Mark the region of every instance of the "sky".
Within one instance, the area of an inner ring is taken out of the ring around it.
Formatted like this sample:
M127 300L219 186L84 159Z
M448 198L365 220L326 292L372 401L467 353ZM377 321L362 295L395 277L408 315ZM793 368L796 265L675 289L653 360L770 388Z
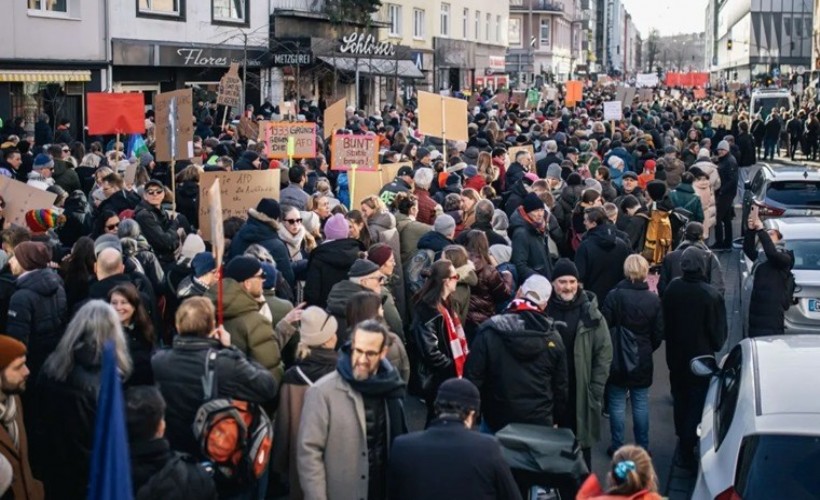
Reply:
M622 0L627 11L631 16L643 39L646 39L651 28L657 28L661 36L704 31L705 21L705 10L708 0Z

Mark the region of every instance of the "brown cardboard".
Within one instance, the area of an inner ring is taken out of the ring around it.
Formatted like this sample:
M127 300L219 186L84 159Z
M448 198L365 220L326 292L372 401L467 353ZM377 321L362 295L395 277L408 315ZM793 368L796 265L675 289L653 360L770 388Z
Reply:
M361 171L355 170L348 173L353 179L350 183L351 189L351 201L354 208L357 208L363 199L370 195L378 195L384 185L381 170L371 171Z
M222 200L220 194L221 186L220 179L217 177L211 186L207 191L208 195L209 211L209 224L212 246L212 252L217 265L222 262L224 254L224 234Z
M346 118L345 110L346 106L346 99L342 99L327 107L324 112L323 131L323 137L326 139L338 130L345 128Z
M266 132L265 141L268 158L281 159L287 159L287 145L288 137L294 137L295 143L293 158L314 158L316 155L316 124L311 122L268 122Z
M216 104L237 108L241 107L242 85L242 81L238 74L238 63L232 63L227 73L221 78L218 86L217 99Z
M419 91L418 96L419 107L418 111L419 121L419 129L423 134L455 141L468 141L467 128L467 101L461 99L446 97L431 93Z
M192 90L189 88L175 91L157 94L154 101L155 113L155 133L156 141L155 146L156 160L163 162L172 161L169 135L172 129L176 130L176 146L174 160L188 159L192 156L194 131L193 120ZM169 122L169 113L171 101L176 97L177 107L176 119L173 124Z
M0 176L0 193L5 203L4 215L6 224L14 224L23 227L27 227L25 220L25 213L31 210L48 209L52 208L57 196L56 194L33 187L19 181Z
M256 206L261 199L266 198L279 199L281 170L277 168L268 170L250 171L216 172L203 172L200 176L199 226L204 240L211 241L211 211L213 206L210 189L216 179L220 180L222 220L235 216L246 219L248 209Z
M371 136L344 134L334 134L331 147L331 168L334 170L348 170L355 164L357 170L368 170L372 171L378 169L378 162L379 144L377 136Z

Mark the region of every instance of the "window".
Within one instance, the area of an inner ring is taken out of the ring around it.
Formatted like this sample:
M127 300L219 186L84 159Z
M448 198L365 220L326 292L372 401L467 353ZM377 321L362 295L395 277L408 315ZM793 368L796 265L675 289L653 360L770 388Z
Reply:
M809 435L772 434L756 434L744 437L738 456L735 486L737 493L736 498L799 498L811 491L818 491L820 483L816 474L807 474L803 471L819 470L820 464L820 437Z
M418 9L414 9L414 38L419 39L423 39L425 35L425 26L424 28L425 20L425 14L424 10Z
M715 447L717 450L728 433L734 416L740 391L741 379L742 346L736 346L729 354L719 374L719 380L714 412L715 442Z
M441 3L440 20L440 34L443 36L449 36L450 30L449 31L450 23L450 4L446 3Z
M475 13L474 26L474 38L477 42L480 36L480 23L481 15L480 11L477 10Z
M496 15L495 37L495 41L500 43L501 39L501 26L502 22L501 17L499 14L497 17Z
M522 45L521 38L521 30L520 32L521 18L510 18L508 24L508 42L510 46L516 46L520 47Z
M143 14L151 14L167 16L179 16L181 12L180 5L181 0L138 0L138 13ZM216 13L216 8L217 0L214 0L214 10Z
M523 4L523 0L510 0L510 5L517 6L522 6Z
M777 203L789 206L812 207L820 206L820 182L807 180L808 181L778 181L770 183L766 195L767 198Z
M37 11L53 13L53 12L60 13L68 13L68 0L28 0L28 9Z
M485 41L489 41L491 32L490 26L492 15L489 13L486 14L485 31ZM476 40L478 40L478 34L476 34Z
M389 31L390 36L401 36L401 6L394 4L387 4L388 12L388 19L390 24Z
M540 24L539 39L541 48L549 48L550 44L550 36L551 32L550 19L541 19Z
M231 23L244 23L248 20L247 13L247 0L213 0L213 20L216 21Z
M803 36L803 24L801 20L799 19L795 19L793 23L794 27L795 37L800 38L804 37Z
M784 24L784 29L786 36L792 37L791 36L791 18L785 17L783 18Z
M464 7L463 12L463 27L462 25L463 33L463 38L466 40L468 37L468 27L469 13L469 9Z

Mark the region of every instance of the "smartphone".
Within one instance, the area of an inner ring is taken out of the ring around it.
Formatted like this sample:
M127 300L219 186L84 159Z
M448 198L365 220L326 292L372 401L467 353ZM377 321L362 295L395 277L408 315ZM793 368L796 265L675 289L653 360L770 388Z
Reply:
M751 212L751 216L753 219L754 220L759 220L759 206L755 205L754 207L753 205Z

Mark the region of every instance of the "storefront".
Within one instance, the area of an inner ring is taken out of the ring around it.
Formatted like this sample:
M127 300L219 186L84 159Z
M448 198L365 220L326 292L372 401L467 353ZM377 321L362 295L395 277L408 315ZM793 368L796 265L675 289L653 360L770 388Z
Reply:
M138 41L114 39L112 43L113 53L113 89L120 92L140 91L145 93L146 106L151 106L156 93L192 87L198 98L208 101L215 99L218 82L232 63L239 63L241 77L243 66L247 66L247 78L243 78L246 90L245 103L259 105L267 83L267 69L271 57L266 47L251 47L247 48L223 45L215 46L194 44L182 45L151 41Z
M498 83L494 77L498 74L504 76L506 47L468 41L434 37L433 42L434 47L436 75L435 88L440 91L447 90L453 92L478 88L486 85L489 80L492 86L498 87Z

